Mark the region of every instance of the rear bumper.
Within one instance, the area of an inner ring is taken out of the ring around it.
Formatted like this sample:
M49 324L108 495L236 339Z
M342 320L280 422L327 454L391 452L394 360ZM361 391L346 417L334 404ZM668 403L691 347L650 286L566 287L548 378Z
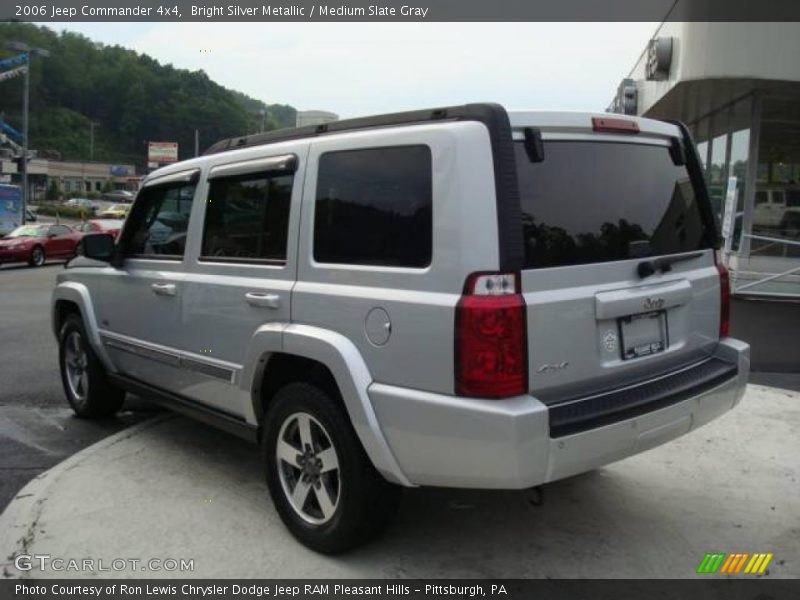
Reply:
M382 431L406 477L415 485L510 489L521 489L584 472L662 444L705 424L734 407L743 395L749 373L749 346L740 341L728 338L721 341L714 357L736 366L735 375L710 382L699 393L676 395L672 403L662 401L653 404L656 408L586 430L552 437L550 429L550 409L531 395L501 401L466 399L377 384L370 385L369 395Z

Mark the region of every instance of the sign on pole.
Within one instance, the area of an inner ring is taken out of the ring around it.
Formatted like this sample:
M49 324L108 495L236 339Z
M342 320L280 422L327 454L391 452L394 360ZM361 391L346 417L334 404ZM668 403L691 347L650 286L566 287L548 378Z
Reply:
M150 141L148 144L148 162L159 163L170 163L178 161L178 144L175 142L156 142Z
M0 73L0 81L4 81L24 74L27 68L26 66L22 66Z
M724 241L724 249L727 254L732 250L732 238L734 231L734 222L737 205L737 176L732 176L728 178L727 189L725 200L721 231Z

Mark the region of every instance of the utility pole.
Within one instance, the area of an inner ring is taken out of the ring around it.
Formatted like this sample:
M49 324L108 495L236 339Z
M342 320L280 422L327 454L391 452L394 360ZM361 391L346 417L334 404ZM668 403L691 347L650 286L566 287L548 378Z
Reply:
M23 143L22 160L21 164L22 172L22 223L24 223L27 212L27 206L29 202L28 171L29 139L29 98L30 76L30 53L26 51L26 67L24 73L23 96Z
M99 124L93 121L90 121L90 162L94 161L94 128Z
M30 47L25 42L12 41L7 44L8 48L25 53L25 64L23 90L23 109L22 156L21 165L22 171L21 175L22 189L22 205L23 223L29 201L28 174L29 132L29 107L31 54L44 57L49 56L49 51L39 48Z
M194 134L194 155L195 157L199 156L199 129L195 129Z

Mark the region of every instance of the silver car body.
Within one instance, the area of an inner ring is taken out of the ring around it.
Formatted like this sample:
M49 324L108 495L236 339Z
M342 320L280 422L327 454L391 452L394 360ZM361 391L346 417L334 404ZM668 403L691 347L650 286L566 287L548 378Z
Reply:
M527 314L529 393L501 400L459 397L454 393L454 314L468 274L500 269L492 147L484 124L468 120L421 123L334 133L211 154L160 169L146 178L145 187L199 172L182 260L126 259L122 266L104 266L80 257L58 277L53 304L53 321L57 334L60 302L71 302L79 307L95 350L107 369L196 403L256 430L261 415L260 392L271 357L279 353L309 358L325 365L334 377L354 427L372 463L389 480L398 484L490 488L524 488L576 474L642 451L693 430L735 406L742 396L749 372L749 346L735 339L719 338L720 282L711 248L644 280L635 275L637 260L523 270L520 276ZM314 205L320 156L329 151L419 144L429 146L433 163L433 244L431 265L420 269L320 264L312 257ZM215 171L244 172L293 155L297 160L289 220L287 258L283 265L232 264L199 259L209 178ZM659 408L580 431L551 436L551 410L562 401L581 401L609 393L634 392L703 368L713 360L735 366L735 375ZM669 347L657 354L624 362L612 344L618 316L645 311L655 297L669 314ZM540 128L543 139L597 140L589 113L509 112L514 139L521 139L524 126ZM666 146L679 131L673 124L634 118L641 132L637 137L603 134L603 141Z

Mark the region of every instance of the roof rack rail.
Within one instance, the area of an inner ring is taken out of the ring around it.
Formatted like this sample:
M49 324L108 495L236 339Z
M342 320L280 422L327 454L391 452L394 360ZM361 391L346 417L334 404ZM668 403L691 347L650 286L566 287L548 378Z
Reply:
M456 106L410 111L343 120L317 125L313 125L296 128L288 128L226 139L217 142L204 151L203 156L243 148L263 145L296 139L309 138L332 133L443 120L470 120L483 122L492 132L500 115L507 120L506 110L501 105L490 103L476 103Z

